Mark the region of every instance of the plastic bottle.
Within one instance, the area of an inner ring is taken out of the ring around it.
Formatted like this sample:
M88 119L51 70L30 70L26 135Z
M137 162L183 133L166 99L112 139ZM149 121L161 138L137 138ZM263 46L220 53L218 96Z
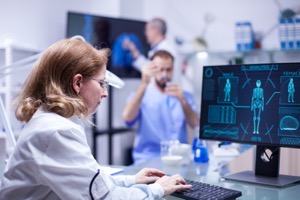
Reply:
M295 49L295 42L294 31L295 31L294 27L294 23L293 19L288 19L287 22L287 39L288 49Z
M235 33L236 45L237 51L242 51L242 25L239 21L238 23L237 21L235 29Z
M201 162L208 162L209 160L208 152L206 147L202 145L198 145L195 150L194 153L194 161L198 163Z
M192 147L194 159L194 161L198 163L201 162L208 162L209 160L209 158L207 148L205 144L200 140L199 135L199 127L197 127L196 129L195 127L194 137Z
M300 18L296 18L295 21L295 35L296 49L300 49Z
M192 145L192 150L194 153L194 151L198 145L202 142L199 138L199 127L195 127L194 130L194 137Z
M279 32L280 46L282 50L284 50L288 49L287 38L287 29L286 20L282 18L278 21L280 22L279 27Z

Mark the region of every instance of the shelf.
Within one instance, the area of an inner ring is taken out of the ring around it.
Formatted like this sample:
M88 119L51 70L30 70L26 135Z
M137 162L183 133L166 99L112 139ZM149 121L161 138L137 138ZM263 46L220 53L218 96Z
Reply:
M4 108L0 110L3 112L6 117L0 118L0 127L2 131L4 128L7 130L11 129L15 137L19 133L22 128L22 123L17 120L14 114L14 110L12 108L12 103L14 99L16 93L19 91L20 87L24 82L26 78L30 71L26 67L26 71L21 69L28 65L28 64L21 66L16 66L16 70L12 73L8 75L5 75L6 72L10 70L5 67L16 62L34 55L38 53L38 51L29 48L24 46L16 45L12 44L10 45L4 45L0 46L0 68L3 72L0 75L0 97L3 103Z
M245 51L216 51L202 50L196 51L189 53L182 53L182 55L187 55L187 56L191 55L192 56L200 52L205 52L210 55L228 54L239 54L243 55L254 54L267 54L282 53L286 54L287 53L300 53L300 49L288 50L271 50L255 49L257 50Z
M299 53L300 55L300 49L293 50L258 50L238 52L236 51L196 51L191 53L181 54L185 62L192 62L193 64L214 65L218 64L222 65L231 64L243 64L266 63L273 63L296 62L300 62Z

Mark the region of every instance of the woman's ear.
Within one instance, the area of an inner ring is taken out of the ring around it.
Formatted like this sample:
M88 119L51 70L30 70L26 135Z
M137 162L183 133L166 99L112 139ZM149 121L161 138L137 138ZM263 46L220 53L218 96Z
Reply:
M76 74L73 78L72 85L74 90L78 95L79 93L83 83L83 76L80 74Z

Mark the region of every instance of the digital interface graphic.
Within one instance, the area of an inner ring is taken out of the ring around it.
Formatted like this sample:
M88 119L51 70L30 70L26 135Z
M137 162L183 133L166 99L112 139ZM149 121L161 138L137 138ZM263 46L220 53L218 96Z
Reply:
M222 140L243 143L275 145L291 147L300 145L300 63L274 63L270 64L253 64L237 65L215 66L203 66L203 81L201 105L200 132L200 137L204 139Z

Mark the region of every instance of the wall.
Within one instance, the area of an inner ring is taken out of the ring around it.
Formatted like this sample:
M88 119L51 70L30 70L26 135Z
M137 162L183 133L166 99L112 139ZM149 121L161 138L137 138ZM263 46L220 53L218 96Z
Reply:
M16 44L20 44L37 49L43 50L44 49L54 42L65 37L66 27L66 16L67 11L74 11L92 13L100 14L102 15L118 17L119 13L119 0L112 0L108 1L102 0L63 0L65 1L53 0L49 1L43 0L32 0L22 1L14 0L6 1L2 0L0 5L0 41L8 37L12 39Z
M208 1L202 0L150 0L112 0L108 1L102 0L67 0L61 1L57 0L49 1L34 0L20 1L14 0L6 1L2 0L0 8L0 42L7 36L11 37L17 43L24 43L35 48L44 49L49 45L65 36L66 20L66 11L70 10L117 17L120 16L144 20L147 20L155 16L161 16L167 20L169 28L169 37L173 40L176 36L188 41L202 34L205 25L204 18L207 14L214 17L214 21L208 26L205 36L210 50L214 51L219 50L235 50L234 29L235 22L241 20L248 20L252 22L255 30L264 33L268 32L271 27L276 24L279 14L279 10L274 0L267 0L263 1L257 0L212 0ZM278 37L278 33L275 29L263 42L263 47L267 49L279 48ZM299 9L300 4L298 0L278 0L282 7L286 8L290 7Z
M190 41L197 36L201 35L205 25L205 15L213 16L214 20L208 27L204 36L207 41L209 47L208 49L212 51L222 51L235 50L235 38L234 33L235 23L238 21L251 21L255 30L264 34L270 30L270 28L277 24L279 15L279 10L274 0L228 0L224 1L218 0L212 0L208 1L202 0L166 0L162 1L158 0L153 0L149 1L144 1L145 18L148 19L154 16L162 16L167 20L169 27L169 37L172 39L176 37L180 37L187 41ZM262 45L264 49L278 49L279 47L278 31L274 30L265 39ZM299 10L300 4L298 0L278 0L282 8L293 8Z

